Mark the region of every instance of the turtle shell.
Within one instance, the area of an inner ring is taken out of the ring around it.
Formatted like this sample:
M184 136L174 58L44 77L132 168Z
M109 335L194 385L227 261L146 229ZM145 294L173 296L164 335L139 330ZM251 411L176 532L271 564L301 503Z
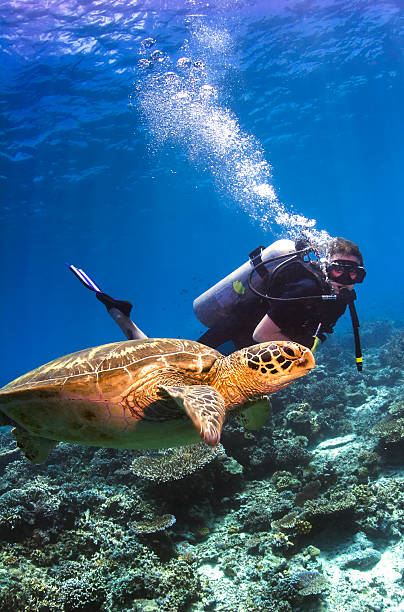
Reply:
M41 366L14 380L0 389L0 397L7 393L38 388L52 390L65 385L70 382L75 385L88 381L92 378L105 380L129 369L134 374L139 370L157 370L163 367L171 366L188 373L207 375L216 359L222 356L219 352L194 341L175 339L148 338L141 340L132 340L112 343L78 351L59 358Z
M158 386L170 376L183 376L185 384L209 384L211 367L222 354L194 341L174 339L145 339L119 342L79 351L54 360L14 380L0 390L0 409L16 423L35 436L93 445L133 448L150 447L150 437L159 439L157 444L161 448L161 432L138 426L140 421L148 421L151 426L155 421L184 420L184 416L175 404L158 399ZM138 443L133 443L133 428L137 428Z

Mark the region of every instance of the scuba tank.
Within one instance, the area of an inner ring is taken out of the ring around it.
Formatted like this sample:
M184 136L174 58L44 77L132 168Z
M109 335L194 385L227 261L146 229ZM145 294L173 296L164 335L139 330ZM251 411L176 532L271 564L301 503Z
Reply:
M240 307L243 309L254 308L257 302L257 295L250 289L249 279L251 272L255 269L257 273L257 278L255 282L255 287L259 292L264 293L272 272L278 264L296 255L296 246L294 241L287 239L280 239L265 248L260 246L252 252L249 260L196 298L193 303L194 312L201 323L209 328L227 324L229 320L234 318L235 314Z

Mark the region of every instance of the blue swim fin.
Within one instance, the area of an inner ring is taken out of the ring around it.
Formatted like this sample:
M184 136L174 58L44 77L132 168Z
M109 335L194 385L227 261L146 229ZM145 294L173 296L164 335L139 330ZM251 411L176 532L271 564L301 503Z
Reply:
M68 267L82 283L85 286L89 289L94 291L97 292L102 292L101 290L96 284L82 269L78 268L73 265L69 264L66 264Z
M97 299L107 307L108 313L113 308L118 310L128 317L129 317L133 305L129 301L118 300L102 292L95 282L81 269L70 264L66 264L68 267L85 287L95 292Z

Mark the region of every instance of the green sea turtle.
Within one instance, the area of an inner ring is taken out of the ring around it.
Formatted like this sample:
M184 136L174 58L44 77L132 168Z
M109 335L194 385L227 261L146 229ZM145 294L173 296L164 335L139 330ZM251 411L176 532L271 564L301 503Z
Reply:
M118 342L83 350L61 357L18 378L0 389L0 414L16 427L13 432L19 446L29 460L35 463L44 461L54 446L60 441L103 447L134 449L166 448L196 443L201 438L214 448L218 443L227 412L234 410L249 428L262 424L267 415L269 402L260 402L267 394L277 391L308 372L315 364L311 351L296 343L283 341L262 343L238 351L227 356L194 341L174 339L146 339Z

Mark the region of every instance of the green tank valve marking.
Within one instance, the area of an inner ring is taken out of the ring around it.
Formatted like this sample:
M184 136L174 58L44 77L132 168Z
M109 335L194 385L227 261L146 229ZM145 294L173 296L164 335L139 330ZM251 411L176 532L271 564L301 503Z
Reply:
M242 283L241 281L234 281L233 284L233 288L236 293L240 295L243 295L245 292L245 288Z

